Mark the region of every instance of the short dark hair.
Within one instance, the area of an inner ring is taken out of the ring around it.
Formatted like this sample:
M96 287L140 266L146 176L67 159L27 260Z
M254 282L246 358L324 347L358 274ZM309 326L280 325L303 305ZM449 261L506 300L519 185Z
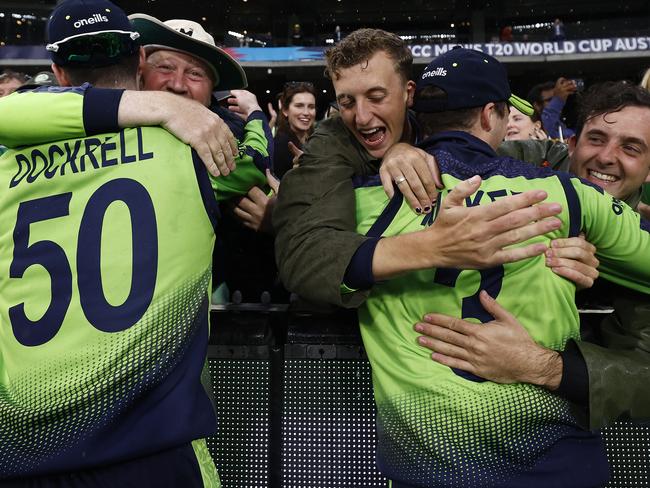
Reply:
M543 82L532 87L527 96L528 101L533 104L543 105L542 91L553 90L555 87L555 82L551 81Z
M635 84L625 81L616 81L614 82L605 82L591 86L587 91L580 95L578 107L578 114L576 126L576 137L579 137L586 122L595 117L617 112L629 106L645 108L650 109L650 92Z
M122 57L119 63L101 67L61 66L59 67L65 71L72 86L78 86L86 82L95 85L115 85L116 87L127 86L135 81L139 64L139 52Z
M338 71L368 61L376 52L384 51L395 63L395 70L406 80L410 79L413 57L409 48L401 38L395 34L379 29L362 28L354 31L333 47L327 50L325 54L327 66L325 70L325 75L332 80L339 77Z
M418 112L416 116L419 126L426 138L438 132L450 130L454 130L467 131L473 126L483 107L468 108L438 112ZM415 93L416 99L431 100L446 99L447 95L443 90L435 86L427 86ZM495 102L495 108L497 112L502 118L508 116L508 107L505 101Z

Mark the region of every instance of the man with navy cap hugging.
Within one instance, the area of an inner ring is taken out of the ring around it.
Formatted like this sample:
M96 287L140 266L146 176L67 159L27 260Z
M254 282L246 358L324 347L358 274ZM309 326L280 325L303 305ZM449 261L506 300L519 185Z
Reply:
M544 255L479 271L448 268L423 269L377 284L359 311L361 331L372 369L377 409L378 465L383 474L393 480L393 488L438 487L551 487L582 488L604 486L610 475L601 436L584 429L584 415L565 399L550 392L559 385L544 383L548 377L555 381L562 375L540 371L513 384L499 384L431 360L427 353L418 348L412 324L431 311L462 318L479 326L498 314L496 300L518 318L537 345L534 354L543 355L550 370L562 371L562 358L552 349L562 349L567 340L579 338L579 322L574 300L575 286L546 268ZM440 167L443 186L438 206L443 208L454 187L475 174L481 188L465 200L468 207L484 204L534 188L546 190L551 200L561 204L560 225L543 236L530 238L530 243L574 236L582 229L600 252L602 275L643 293L650 293L650 266L629 258L631 249L640 255L650 252L650 233L639 225L639 217L631 208L596 187L567 174L498 156L495 151L506 131L508 104L526 109L526 103L511 94L505 69L497 60L481 52L456 47L436 59L424 71L416 85L414 107L425 138L420 147L434 156ZM417 232L437 219L437 208L430 217L414 214L399 191L390 201L372 176L356 188L357 232L376 238Z
M0 343L0 478L2 486L29 487L220 487L220 480L204 439L215 432L216 419L204 373L209 329L208 314L217 200L246 193L254 184L263 184L265 177L260 171L211 179L195 151L159 127L142 127L118 131L116 109L106 117L100 113L122 96L121 90L104 90L108 87L137 90L137 70L144 53L125 13L107 0L66 0L56 7L47 26L54 71L62 86L94 81L79 88L48 88L60 93L79 117L79 91L95 91L94 101L82 109L100 114L106 125L86 127L87 132L98 136L48 141L39 132L40 144L7 151L0 160L0 247L5 257L0 265ZM168 95L175 99L213 114L199 103ZM28 113L25 124L38 119L39 113ZM45 104L40 111L53 110Z

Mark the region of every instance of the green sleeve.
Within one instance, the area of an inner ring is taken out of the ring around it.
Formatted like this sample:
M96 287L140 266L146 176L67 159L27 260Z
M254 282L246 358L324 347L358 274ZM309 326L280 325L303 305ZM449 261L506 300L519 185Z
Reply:
M287 172L283 179L273 217L273 223L276 230L275 250L281 279L286 287L309 300L353 308L358 306L367 298L368 291L340 289L347 267L355 252L367 238L356 233L355 198L352 177L377 171L372 159L345 128L341 120L336 117L322 122L308 142L298 167Z
M236 166L235 171L224 177L209 177L216 197L219 201L246 194L252 187L257 186L267 189L266 169L270 169L272 158L272 141L271 132L265 117L261 111L256 111L249 116L244 127L244 139L238 142L238 155L235 160Z
M244 138L240 145L240 157L243 152L252 158L257 166L261 169L266 169L271 167L269 158L271 155L273 139L271 131L265 116L261 111L256 111L251 114L247 120L244 129Z
M601 329L601 345L585 342L576 342L586 363L589 377L589 421L591 429L602 428L620 418L629 418L637 421L650 419L650 296L628 291L624 294L620 294L614 301L615 311L602 322Z
M242 155L242 143L239 144L240 150L239 156L235 159L236 169L228 175L216 177L209 175L210 181L217 200L222 201L233 197L245 195L252 187L256 186L265 187L267 184L265 173L256 167L251 157L246 155Z
M570 164L567 145L563 143L556 142L551 140L522 140L520 141L504 141L497 149L497 153L501 156L511 157L518 160L527 162L536 166L550 167L555 170L568 171Z
M16 92L9 96L0 98L0 142L10 148L29 145L34 145L52 141L82 137L86 135L83 118L83 93L75 90L69 90L58 92L42 92L36 91Z
M0 112L3 116L0 120L0 143L10 147L33 145L60 140L77 138L110 132L119 131L118 120L119 105L124 90L119 89L96 88L85 82L81 87L45 87L30 91L23 91L0 99Z
M650 260L642 257L650 255L650 232L641 225L640 216L625 203L590 185L583 183L577 178L571 178L571 182L577 191L582 221L581 226L586 235L586 239L596 247L596 254L600 262L599 271L602 276L615 283L645 293L650 293ZM568 210L575 215L578 211L574 207ZM572 206L570 197L568 205Z

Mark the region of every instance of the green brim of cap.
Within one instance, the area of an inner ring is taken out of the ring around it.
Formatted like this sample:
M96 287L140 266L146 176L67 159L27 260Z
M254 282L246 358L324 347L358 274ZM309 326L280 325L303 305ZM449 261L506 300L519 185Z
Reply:
M514 107L522 113L528 116L532 116L534 112L534 108L528 101L513 94L512 93L508 101L509 104Z
M208 43L184 35L169 27L157 19L145 14L134 14L129 17L135 31L140 34L140 41L142 46L153 45L163 48L167 47L173 50L181 51L201 59L207 63L217 77L213 90L220 90L242 89L247 87L247 79L243 69L231 56L221 49Z

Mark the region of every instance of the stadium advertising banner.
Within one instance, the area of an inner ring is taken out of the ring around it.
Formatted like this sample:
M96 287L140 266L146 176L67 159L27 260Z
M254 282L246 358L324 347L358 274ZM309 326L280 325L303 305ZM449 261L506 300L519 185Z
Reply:
M580 54L591 54L625 52L646 51L650 50L650 37L627 37L623 38L613 38L570 40L550 42L521 42L461 44L466 48L482 51L492 56L500 57L523 56L540 56ZM457 44L428 44L426 45L410 45L411 50L414 57L436 57L452 48Z
M613 38L570 40L551 42L470 43L462 45L463 47L482 51L490 55L503 58L518 57L538 58L543 61L547 56L559 56L594 55L609 53L617 53L623 56L627 54L637 56L641 53L650 53L650 37L619 37ZM323 65L325 47L304 47L226 48L229 54L242 63L264 64L306 62L313 62ZM9 46L0 47L0 60L33 60L32 64L39 62L49 65L49 57L43 46ZM433 58L447 51L457 44L416 44L409 46L415 58Z

